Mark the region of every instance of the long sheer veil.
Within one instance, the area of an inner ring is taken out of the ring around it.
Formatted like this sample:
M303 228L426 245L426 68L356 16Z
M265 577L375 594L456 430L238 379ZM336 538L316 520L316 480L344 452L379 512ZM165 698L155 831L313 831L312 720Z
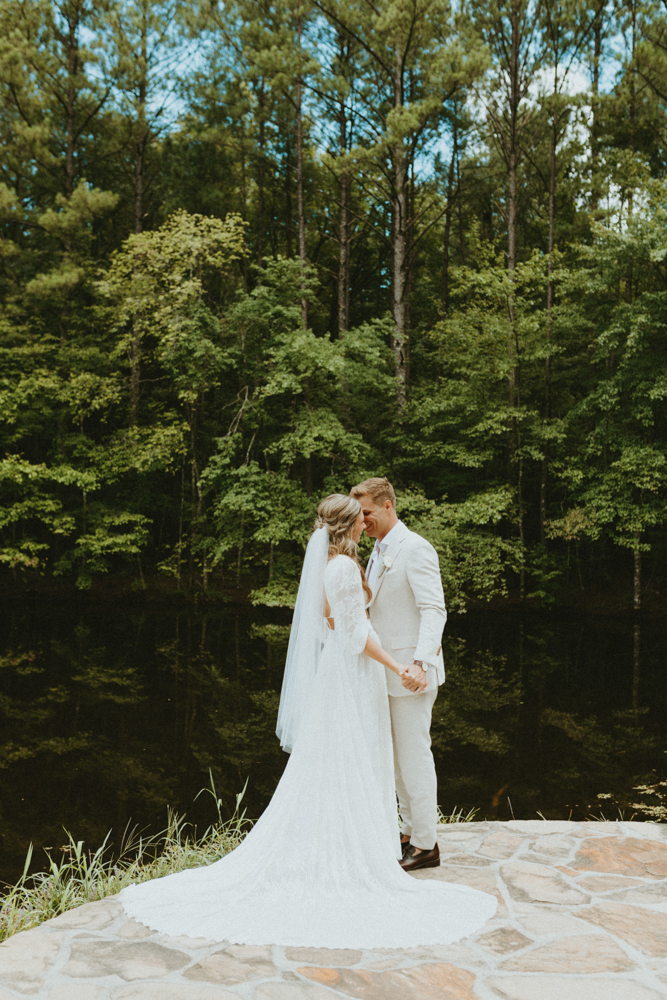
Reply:
M319 665L326 628L324 616L325 609L324 578L328 558L329 532L325 526L315 530L309 540L306 550L292 624L281 693L276 732L285 751L291 753L303 717L311 686Z

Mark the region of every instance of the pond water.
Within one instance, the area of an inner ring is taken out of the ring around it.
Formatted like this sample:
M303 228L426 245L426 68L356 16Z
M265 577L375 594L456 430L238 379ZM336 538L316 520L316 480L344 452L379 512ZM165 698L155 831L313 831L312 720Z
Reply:
M129 820L153 831L163 829L170 804L203 829L215 818L212 798L196 794L212 780L230 815L237 795L248 782L244 801L249 816L257 816L266 805L287 762L274 734L290 612L229 604L203 607L141 600L123 602L34 598L4 601L0 614L0 880L11 881L20 874L30 841L37 847L33 867L43 867L45 845L57 853L64 840L63 827L95 849L111 828L115 844ZM667 623L547 613L485 611L450 617L443 642L448 678L434 709L433 737L442 811L477 809L476 819L618 817L667 820Z

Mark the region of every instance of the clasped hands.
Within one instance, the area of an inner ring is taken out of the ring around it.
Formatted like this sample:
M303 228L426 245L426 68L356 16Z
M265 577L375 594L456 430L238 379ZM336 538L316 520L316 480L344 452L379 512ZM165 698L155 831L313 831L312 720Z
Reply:
M411 692L416 693L421 693L426 689L428 682L428 675L426 670L422 668L419 664L413 663L412 665L404 667L400 673L401 682L404 687Z

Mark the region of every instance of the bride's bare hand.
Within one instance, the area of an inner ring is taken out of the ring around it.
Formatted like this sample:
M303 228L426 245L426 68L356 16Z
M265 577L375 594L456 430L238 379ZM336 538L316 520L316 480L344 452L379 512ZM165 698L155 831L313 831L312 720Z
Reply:
M420 692L423 688L422 682L419 681L410 675L410 666L401 665L401 668L399 674L403 686L411 692Z

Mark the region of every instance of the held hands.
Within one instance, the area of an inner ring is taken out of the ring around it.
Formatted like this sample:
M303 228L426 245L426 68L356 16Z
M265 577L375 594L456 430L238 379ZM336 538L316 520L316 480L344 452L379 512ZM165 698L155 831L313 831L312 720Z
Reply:
M421 693L426 689L428 681L428 673L419 665L414 663L409 666L401 666L399 674L403 686L408 690L414 693Z

